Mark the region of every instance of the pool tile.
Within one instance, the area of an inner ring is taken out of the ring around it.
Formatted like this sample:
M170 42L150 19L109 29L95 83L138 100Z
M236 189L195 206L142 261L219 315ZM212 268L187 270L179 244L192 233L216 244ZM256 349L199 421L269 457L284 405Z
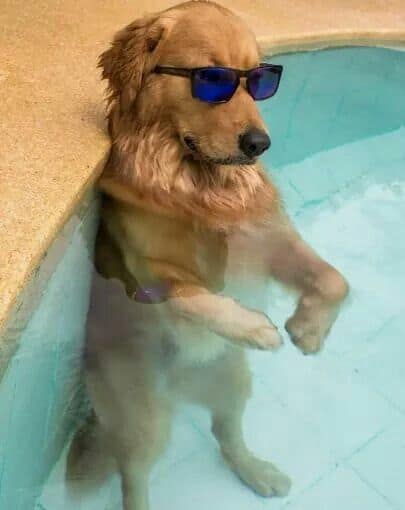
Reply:
M391 502L394 508L400 510L405 508L405 493L404 489L405 475L404 465L405 459L405 419L387 430L364 448L354 455L350 460L350 464L367 483L374 487Z
M165 475L169 471L173 465L190 456L198 451L206 449L208 443L206 437L192 424L190 419L182 412L175 417L172 428L171 439L164 454L159 460L154 468L152 475L152 479L158 478Z
M287 181L293 189L298 190L300 194L304 197L306 203L311 202L316 202L327 198L332 193L336 192L337 188L336 184L326 169L316 164L312 163L312 158L310 158L305 162L294 165L290 165L284 168L285 173L288 177ZM313 167L311 173L311 179L308 179L308 172L305 167L307 163L310 167L313 164ZM316 187L313 184L313 178L317 183Z
M244 419L244 430L247 445L255 455L276 465L291 478L293 483L291 492L291 496L296 495L330 470L334 465L334 459L327 441L321 440L315 427L302 420L300 416L277 400L271 390L256 377L254 381L253 395L248 404ZM208 414L197 408L188 411L191 415L195 425L206 435L208 441L206 452L210 451L212 455L217 455L218 447L210 431ZM272 500L272 509L280 507L274 502L279 500Z
M405 329L403 319L403 313L396 318L390 321L381 329L368 350L354 354L343 361L346 365L356 372L363 381L399 408L405 415Z
M263 384L256 384L253 397L249 403L245 417L245 435L248 446L256 455L273 463L292 479L292 489L288 500L310 486L318 479L326 474L334 465L334 457L328 441L319 436L317 428L310 423L302 419L300 415L292 408L273 398L267 386Z
M283 202L288 213L293 216L304 206L305 202L305 198L290 182L279 179L280 183L279 188ZM275 179L276 184L278 179Z
M372 304L368 304L363 297L365 294L361 288L351 286L350 304L345 304L342 308L338 317L326 341L326 349L340 356L351 352L364 351L377 333L383 328L388 319L378 310Z
M267 377L264 366L259 369L259 376L268 390L273 395L289 409L298 416L300 422L310 424L316 431L320 444L327 444L336 460L345 458L401 416L396 408L367 384L356 377L345 364L341 364L332 353L326 352L315 357L305 357L289 346L276 357L268 359Z
M224 463L217 451L205 451L195 455L174 466L166 476L159 479L151 485L151 508L170 508L178 510L201 510L209 508L219 508L223 510L263 510L265 500L253 493L250 489L243 485Z
M287 504L284 508L287 510L389 510L394 510L388 501L365 483L349 468L345 467L340 467L330 475L323 479L308 491L291 504Z

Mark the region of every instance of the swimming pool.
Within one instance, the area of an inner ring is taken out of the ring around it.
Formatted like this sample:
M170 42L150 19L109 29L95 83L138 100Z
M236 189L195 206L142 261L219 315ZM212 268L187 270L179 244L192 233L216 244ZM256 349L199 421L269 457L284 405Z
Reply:
M245 427L248 444L262 457L271 459L293 478L293 488L289 498L266 500L256 496L238 482L222 463L209 431L208 418L200 409L184 409L177 418L170 447L156 468L151 487L152 508L195 509L220 506L221 510L289 509L294 510L385 510L405 507L401 478L405 440L405 353L403 315L405 311L405 230L403 223L405 210L405 53L386 49L366 48L343 48L273 57L272 61L284 64L285 70L278 96L260 105L272 136L272 148L264 159L281 191L288 210L301 233L319 253L343 272L351 284L351 296L332 332L322 355L306 359L288 343L279 354L254 353L250 355L255 384L254 393L246 416ZM62 456L37 502L37 510L94 510L120 508L117 479L87 499L72 503L64 490ZM282 290L273 284L269 290L269 314L280 327L295 303ZM52 322L59 320L56 311L50 312L51 290L47 289L39 305L40 314ZM5 508L30 510L16 504L9 494ZM4 474L8 467L2 462L0 468ZM32 489L20 486L19 491Z

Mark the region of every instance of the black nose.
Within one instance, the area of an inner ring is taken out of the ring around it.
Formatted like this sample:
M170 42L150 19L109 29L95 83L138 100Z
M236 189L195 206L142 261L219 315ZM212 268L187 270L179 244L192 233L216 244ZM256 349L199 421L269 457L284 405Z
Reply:
M269 148L271 144L270 138L265 132L258 129L252 129L241 135L239 143L240 148L245 155L251 158L259 156Z

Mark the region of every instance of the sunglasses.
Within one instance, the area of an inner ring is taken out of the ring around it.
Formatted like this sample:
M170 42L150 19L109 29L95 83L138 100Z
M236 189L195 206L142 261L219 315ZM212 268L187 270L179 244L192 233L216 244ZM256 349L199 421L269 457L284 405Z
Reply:
M264 100L274 96L277 91L281 77L283 68L281 65L265 64L261 64L260 66L249 70L240 70L224 67L213 66L189 69L166 66L158 66L154 69L154 73L186 77L190 79L192 96L204 102L216 104L228 102L234 95L240 83L240 78L246 78L247 90L253 99L257 101Z

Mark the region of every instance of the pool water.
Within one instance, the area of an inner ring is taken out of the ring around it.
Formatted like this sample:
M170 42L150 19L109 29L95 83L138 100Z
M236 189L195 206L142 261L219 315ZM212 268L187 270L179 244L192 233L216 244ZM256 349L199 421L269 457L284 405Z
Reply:
M304 357L289 343L277 354L254 352L250 354L255 387L245 420L247 443L259 455L274 462L293 479L292 493L285 499L262 499L242 485L224 465L209 431L208 416L200 409L186 408L177 417L170 446L156 467L151 486L151 509L201 510L211 508L226 510L288 509L293 510L397 510L405 508L404 476L405 436L405 225L405 53L386 49L364 48L346 48L274 57L272 61L284 64L285 70L278 96L260 105L272 136L272 148L264 159L281 191L288 211L303 236L325 258L341 270L351 284L351 294L320 356ZM85 510L118 509L120 496L116 479L85 500L72 503L63 489L63 457L56 467L38 503L38 510ZM273 284L269 291L268 313L280 328L294 306L294 301Z

